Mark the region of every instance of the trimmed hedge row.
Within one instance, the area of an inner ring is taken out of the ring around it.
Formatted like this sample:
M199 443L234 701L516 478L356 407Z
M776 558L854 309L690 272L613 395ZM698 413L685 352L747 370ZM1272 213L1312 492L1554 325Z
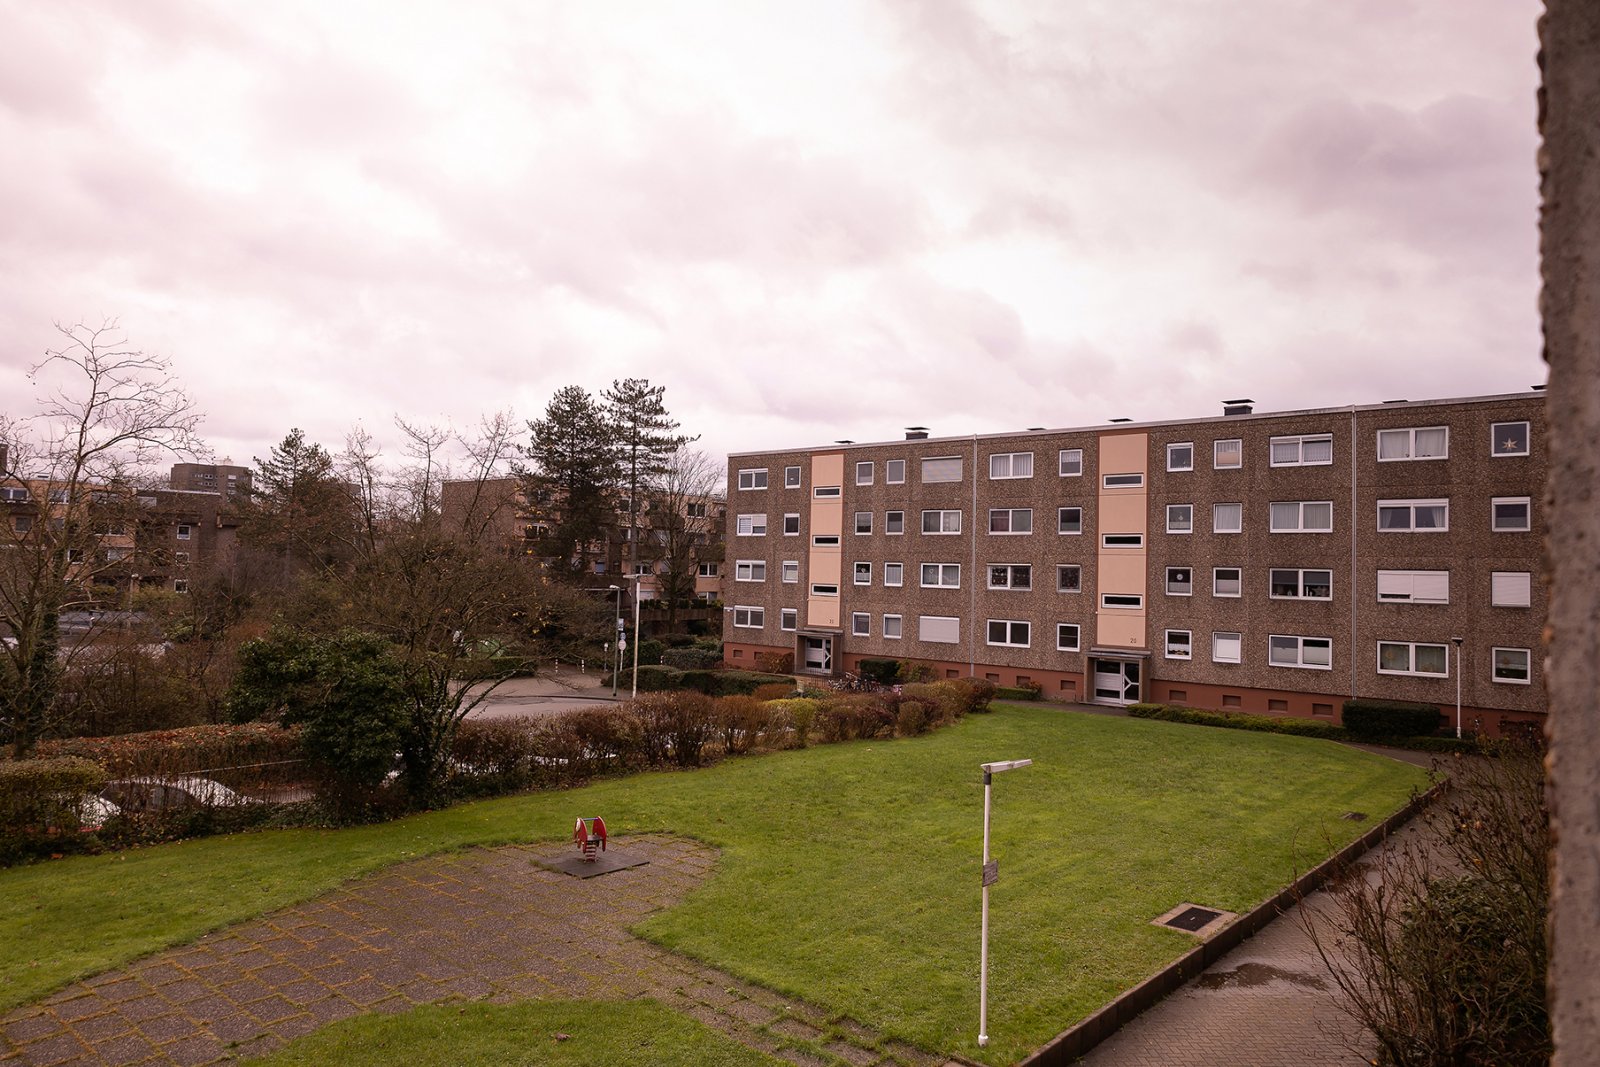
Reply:
M103 788L109 778L103 768L90 760L71 756L0 762L0 864L8 864L39 855L78 850L81 846L80 830L97 828L82 826L85 802Z
M1423 737L1437 734L1441 725L1441 712L1437 705L1421 703L1367 699L1351 699L1343 704L1343 724L1352 735L1364 738Z
M1224 728L1272 732L1342 741L1360 741L1419 751L1484 753L1488 742L1475 738L1460 738L1435 736L1359 735L1345 727L1322 721L1295 717L1273 717L1240 713L1215 712L1172 705L1141 703L1127 707L1128 714L1134 717Z
M792 684L789 676L746 671L701 669L684 670L664 665L647 666L641 665L638 670L638 689L641 693L691 690L711 696L751 695L759 686L777 684ZM621 688L632 688L633 673L630 669L617 673L616 684ZM609 675L602 679L602 685L612 685L612 679Z
M105 737L84 737L42 741L35 750L40 757L81 757L102 766L112 778L211 772L219 768L280 764L303 759L300 729L262 722L219 724Z

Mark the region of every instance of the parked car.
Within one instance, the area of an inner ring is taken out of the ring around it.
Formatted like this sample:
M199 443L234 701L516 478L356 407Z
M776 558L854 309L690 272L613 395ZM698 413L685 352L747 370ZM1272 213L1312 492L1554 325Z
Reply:
M196 775L181 775L168 778L140 777L110 781L100 792L100 797L132 812L151 813L207 807L236 806L260 803L253 798L239 793L209 778Z

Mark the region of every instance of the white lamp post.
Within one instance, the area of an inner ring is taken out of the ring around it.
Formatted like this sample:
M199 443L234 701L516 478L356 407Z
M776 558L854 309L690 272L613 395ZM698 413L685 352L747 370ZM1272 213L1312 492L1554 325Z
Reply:
M992 778L993 774L1032 765L1031 758L982 764L984 788L984 810L981 891L982 898L980 968L980 1017L978 1043L979 1047L986 1047L988 1042L987 1025L987 988L989 888L998 878L998 861L992 867L989 855Z
M1455 665L1457 682L1456 689L1456 739L1462 739L1462 674L1461 649L1464 641L1464 637L1451 637L1456 653L1456 661Z
M639 648L641 642L640 625L640 586L641 575L635 574L633 578L634 584L633 594L634 602L634 633L632 681L632 698L636 699L638 690L637 679Z
M620 671L622 650L622 632L621 597L622 587L613 584L608 587L609 591L616 594L616 604L615 621L616 637L615 648L611 657L613 664L613 698L617 697L618 683L617 676Z

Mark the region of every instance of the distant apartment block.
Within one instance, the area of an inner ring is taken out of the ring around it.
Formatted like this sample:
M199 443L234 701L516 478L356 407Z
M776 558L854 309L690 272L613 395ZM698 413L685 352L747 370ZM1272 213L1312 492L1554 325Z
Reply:
M252 472L250 468L237 466L188 463L173 464L168 482L172 489L219 493L225 498L231 500L240 495L248 495L252 486Z
M1357 697L1428 701L1454 711L1459 683L1465 723L1491 732L1537 719L1545 710L1540 647L1547 600L1540 582L1546 449L1543 395L1531 393L1256 414L1248 401L1229 402L1223 417L947 438L915 430L899 441L730 456L724 639L730 661L749 663L762 651L793 651L798 669L823 675L856 670L863 657L916 661L942 677L973 675L1008 685L1040 684L1049 698L1119 705L1143 701L1337 720L1343 699Z

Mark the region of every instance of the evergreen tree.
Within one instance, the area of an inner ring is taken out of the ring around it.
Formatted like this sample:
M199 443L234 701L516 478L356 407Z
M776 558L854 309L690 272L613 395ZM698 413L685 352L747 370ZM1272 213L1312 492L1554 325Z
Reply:
M626 491L629 522L629 563L638 563L638 516L643 492L653 487L666 472L672 455L682 446L699 438L673 434L680 424L669 415L664 403L665 386L652 386L647 379L628 378L613 381L612 387L602 393L606 414L613 427L619 472L620 488Z
M553 553L570 569L582 574L589 569L589 543L602 537L609 523L609 496L617 480L618 456L613 429L604 410L584 388L569 385L557 391L548 404L543 418L528 422L532 442L522 450L533 469L519 469L531 510L550 525Z
M250 499L246 503L242 534L252 548L273 554L280 562L282 579L287 580L296 564L318 567L330 566L348 556L356 524L356 497L351 488L338 479L331 456L321 445L306 440L303 431L295 427L271 452L267 459L257 458Z

